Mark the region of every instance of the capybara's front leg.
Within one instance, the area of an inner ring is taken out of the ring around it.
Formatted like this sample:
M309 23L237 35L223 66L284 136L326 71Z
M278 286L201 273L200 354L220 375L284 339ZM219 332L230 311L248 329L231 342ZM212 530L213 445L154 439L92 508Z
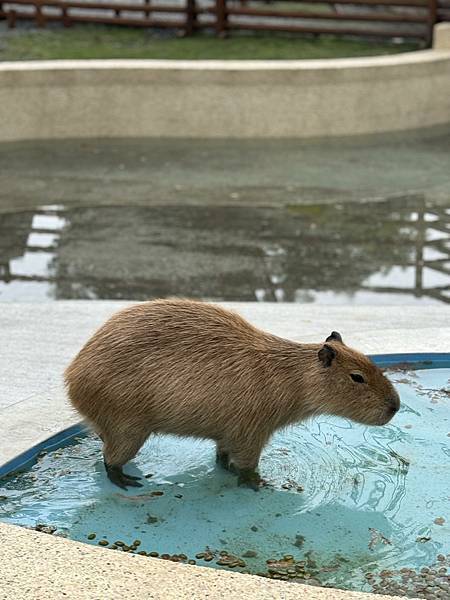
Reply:
M263 445L262 443L249 444L248 441L244 445L235 447L231 452L231 465L233 470L238 476L238 485L241 485L249 487L258 492L262 480L257 470L259 460Z

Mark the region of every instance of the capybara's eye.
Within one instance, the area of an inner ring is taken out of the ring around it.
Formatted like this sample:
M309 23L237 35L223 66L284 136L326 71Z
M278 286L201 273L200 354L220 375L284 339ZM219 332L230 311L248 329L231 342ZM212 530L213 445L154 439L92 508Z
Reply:
M351 373L350 375L353 381L359 383L365 383L365 379L364 378L361 374L357 373Z

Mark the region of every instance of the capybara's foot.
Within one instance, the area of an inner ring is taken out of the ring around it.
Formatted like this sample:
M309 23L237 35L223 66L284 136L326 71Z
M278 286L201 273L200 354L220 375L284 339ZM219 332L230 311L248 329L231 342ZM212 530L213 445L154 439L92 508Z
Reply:
M218 452L220 451L216 452L216 463L226 470L230 470L230 461L229 454L226 452Z
M108 477L112 483L125 490L127 489L127 486L134 487L142 487L142 484L138 481L140 477L133 476L125 474L120 466L108 465L105 461L105 467Z
M238 474L238 486L243 486L251 488L255 491L259 491L260 487L263 482L258 472L252 469L236 469Z

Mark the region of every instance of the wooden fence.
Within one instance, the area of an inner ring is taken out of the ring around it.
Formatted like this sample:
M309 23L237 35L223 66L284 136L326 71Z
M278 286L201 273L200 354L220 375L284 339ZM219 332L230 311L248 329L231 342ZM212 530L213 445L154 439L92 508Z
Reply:
M61 22L65 27L77 23L98 23L153 28L169 28L178 30L182 35L190 35L201 29L213 29L218 36L225 37L231 30L275 31L318 35L322 34L421 41L426 45L431 45L434 24L439 21L450 21L450 0L216 0L161 0L122 1L106 0L17 0L6 2L0 0L0 19L6 19L10 27L14 27L18 19L34 20L38 26L43 27L49 22Z

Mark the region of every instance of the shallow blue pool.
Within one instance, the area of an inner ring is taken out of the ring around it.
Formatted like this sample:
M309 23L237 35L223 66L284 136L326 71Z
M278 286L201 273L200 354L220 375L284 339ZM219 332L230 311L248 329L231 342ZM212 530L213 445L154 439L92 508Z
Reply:
M144 475L145 487L125 492L107 482L102 462L100 441L91 435L78 437L65 447L42 453L34 464L21 474L9 476L0 481L0 520L30 527L42 523L56 527L57 533L88 543L124 547L113 542L123 542L133 552L166 554L174 561L195 560L199 564L263 574L280 579L362 590L449 599L450 535L450 362L441 361L416 370L395 366L387 372L401 395L402 409L389 426L368 428L345 420L325 416L278 433L263 454L260 471L269 484L258 493L237 487L235 477L215 467L213 443L165 436L149 440L127 472Z

